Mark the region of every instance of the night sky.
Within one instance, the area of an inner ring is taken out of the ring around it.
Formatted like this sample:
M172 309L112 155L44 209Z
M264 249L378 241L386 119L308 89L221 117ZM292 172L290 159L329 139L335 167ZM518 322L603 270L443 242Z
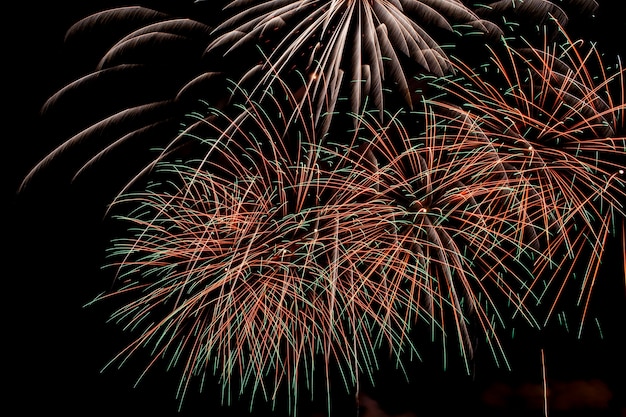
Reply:
M42 117L39 111L49 96L94 66L94 59L84 47L80 54L63 43L64 32L80 18L100 10L130 3L122 1L39 1L23 2L4 12L5 20L14 24L4 28L4 70L8 70L3 91L10 93L5 106L4 160L9 164L5 176L8 237L5 241L4 281L10 284L4 290L5 344L9 349L3 358L9 367L9 391L5 396L5 409L14 409L13 415L75 415L158 416L247 415L247 403L242 402L230 407L220 407L218 387L203 394L192 393L178 414L175 394L178 378L175 371L167 373L157 366L136 389L132 387L146 356L118 370L111 369L101 373L100 369L131 339L116 326L105 324L109 311L101 307L82 307L111 283L111 275L101 271L105 249L115 230L103 212L113 193L110 180L124 170L116 165L106 177L92 176L70 185L62 166L41 175L21 194L15 193L25 173L61 140L63 128L53 119ZM410 384L405 383L393 369L381 369L379 386L366 390L391 415L413 410L417 417L466 414L488 416L542 416L542 348L553 402L552 417L604 416L625 417L626 403L624 322L626 318L625 286L621 242L613 238L599 276L589 321L580 341L574 329L552 324L541 332L520 328L515 338L506 343L513 371L495 368L488 353L479 349L472 378L451 368L444 372L435 352L432 363L412 364ZM626 59L626 12L621 0L598 0L601 10L596 18L574 20L568 28L571 35L597 41L599 49L609 57L619 54ZM136 3L182 15L192 13L187 1L145 1ZM333 415L354 415L351 400L339 391ZM278 411L273 414L260 402L256 415L282 415ZM303 405L303 414L322 408L323 404ZM576 316L571 316L572 327L577 328Z

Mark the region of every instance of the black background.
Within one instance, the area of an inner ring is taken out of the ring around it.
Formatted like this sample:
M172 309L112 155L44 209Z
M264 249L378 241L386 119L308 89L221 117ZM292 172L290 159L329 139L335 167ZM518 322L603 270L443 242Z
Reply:
M177 415L176 374L157 369L136 388L132 386L141 368L132 364L121 369L100 373L100 369L129 340L117 327L104 324L108 312L82 306L107 286L109 276L100 272L110 234L110 224L103 218L105 205L110 195L86 183L72 185L48 173L20 195L16 191L22 178L34 164L60 140L49 132L39 113L41 106L51 94L89 69L93 64L90 57L71 55L63 43L64 32L77 20L95 11L130 3L122 1L48 1L34 0L3 8L3 68L5 72L3 87L3 159L5 186L5 259L2 266L4 325L5 363L9 368L4 408L14 412L6 415ZM480 393L497 381L512 386L541 382L541 348L545 351L548 376L554 381L602 380L614 394L610 410L602 410L603 415L619 416L626 404L624 378L626 345L623 340L625 309L623 261L619 260L622 244L614 239L610 244L609 259L602 268L591 315L602 323L603 339L591 324L580 341L571 330L553 326L544 331L521 336L508 346L514 371L499 370L485 360L473 379L440 370L440 364L417 366L412 385L403 384L393 372L383 377L381 387L372 394L382 403L406 403L426 415L443 415L447 412L488 413L481 405ZM597 17L573 21L569 32L597 42L607 56L626 55L626 14L621 0L603 0ZM245 407L220 407L215 394L192 395L178 415L246 415ZM142 5L157 7L183 15L192 9L185 1L146 1ZM502 416L527 415L510 407L500 411ZM565 415L601 415L589 410ZM336 415L351 409L337 406ZM417 396L423 407L413 405ZM345 397L337 403L351 403Z

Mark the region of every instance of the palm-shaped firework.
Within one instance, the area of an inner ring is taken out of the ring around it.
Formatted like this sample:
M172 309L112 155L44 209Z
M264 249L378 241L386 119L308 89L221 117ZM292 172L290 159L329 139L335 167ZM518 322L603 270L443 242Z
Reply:
M210 26L218 19L209 15L205 21L176 16L141 7L123 7L99 12L83 19L69 29L67 41L97 36L109 40L95 70L63 88L46 102L44 109L48 114L65 107L74 110L60 123L73 129L66 140L33 168L25 180L25 184L44 168L58 160L74 166L75 177L100 162L109 154L141 151L136 158L138 171L150 160L146 148L163 146L174 135L181 117L194 108L195 101L209 99L216 105L224 106L229 98L227 79L264 92L277 74L284 80L292 79L294 88L305 88L316 104L312 109L322 134L328 130L339 97L348 96L347 104L340 111L358 112L366 106L383 114L385 95L394 90L409 105L418 98L410 85L412 76L424 71L442 75L451 68L442 44L454 42L449 33L477 32L495 39L507 29L511 18L529 20L531 28L553 16L561 23L567 22L567 16L561 7L547 0L501 1L479 6L470 6L459 0L355 1L232 1L226 10L234 9L236 14L215 27ZM571 10L592 13L598 5L592 0L568 0ZM83 157L77 161L63 159L70 149L78 149ZM90 100L90 106L84 106L84 99ZM84 115L80 121L76 120L76 114ZM429 32L437 32L439 40ZM308 82L302 87L302 78Z
M454 340L468 371L476 337L488 345L497 361L507 361L500 334L510 317L519 316L535 327L532 307L553 295L558 300L575 266L587 262L580 293L586 308L607 237L624 218L624 68L606 68L596 48L584 49L564 33L567 6L590 14L597 6L594 1L572 0L561 6L547 0L503 0L480 6L459 0L237 0L229 3L215 25L135 6L97 13L76 24L69 33L78 36L113 22L128 25L102 56L96 71L69 85L49 100L46 109L56 109L86 88L155 70L161 74L176 66L161 52L182 52L192 64L166 88L112 101L32 170L25 182L71 149L85 150L75 170L78 176L105 156L137 141L160 150L146 153L111 208L131 229L112 244L111 259L118 272L115 289L96 299L124 299L111 318L136 332L136 339L117 356L121 361L143 347L182 369L181 398L195 380L215 373L227 394L246 391L272 402L285 390L294 410L301 385L324 379L330 401L331 368L338 369L348 390L358 390L361 377L373 378L379 355L390 355L401 366L406 356L418 356L422 341L435 333L445 348ZM457 57L472 55L443 45L473 32L489 45L489 61L476 67ZM525 41L510 19L551 29L541 45Z
M505 33L500 26L503 13L511 12L515 15L530 18L533 24L542 23L551 15L563 23L568 19L562 9L548 1L502 1L491 4L472 7L459 0L397 0L393 1L305 0L264 1L238 0L230 3L227 8L236 10L235 14L215 29L218 36L208 47L208 54L217 49L226 56L237 53L247 45L260 48L263 55L262 60L243 75L243 80L259 72L255 79L258 89L271 82L276 73L285 77L296 68L307 79L311 97L317 106L313 109L317 123L321 114L335 111L337 99L342 91L349 90L349 111L358 114L367 102L383 116L383 89L390 88L398 91L410 108L412 103L409 79L418 71L442 76L451 70L447 55L440 45L442 40L453 41L446 33L479 33L496 39ZM577 8L596 9L594 1L575 1ZM492 17L485 20L481 15Z

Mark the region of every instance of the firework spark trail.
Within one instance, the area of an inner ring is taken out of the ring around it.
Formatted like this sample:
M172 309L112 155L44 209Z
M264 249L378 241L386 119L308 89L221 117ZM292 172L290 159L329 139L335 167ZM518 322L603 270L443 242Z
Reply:
M459 103L476 123L511 176L520 177L517 187L518 200L538 228L538 241L544 249L536 265L536 275L543 278L547 284L544 293L553 288L556 294L546 320L550 318L576 265L588 264L581 279L579 300L582 310L581 330L586 317L590 298L604 251L604 244L611 233L616 233L616 223L625 216L624 156L626 152L626 140L624 136L624 70L620 64L608 70L594 46L584 49L581 41L572 41L560 27L562 43L545 44L543 48L514 49L505 43L503 48L492 55L493 71L483 69L478 73L459 61L453 64L458 74L445 80L439 79L432 83L446 92L450 101ZM591 75L598 68L602 69L600 78ZM450 106L438 99L432 104Z
M458 2L384 1L287 1L264 2L234 1L228 7L239 11L214 30L219 35L208 47L207 52L224 49L226 55L251 42L272 42L270 34L275 31L286 32L275 44L264 62L253 67L243 78L251 77L255 73L260 73L256 89L271 84L275 73L286 76L296 65L310 83L307 88L317 105L314 109L316 124L323 117L330 118L333 113L341 90L347 83L350 91L350 108L353 113L359 113L367 97L382 118L384 111L383 98L386 79L394 82L407 103L411 106L411 95L407 80L406 69L401 63L400 56L406 56L428 72L441 75L449 71L450 66L446 55L433 38L416 22L422 20L430 26L452 31L451 22L462 22L485 32L500 33L500 29L492 23L481 19L468 8ZM327 129L328 121L321 123Z
M136 234L116 242L113 251L123 287L106 296L136 293L136 299L120 307L112 317L142 334L117 357L122 360L142 347L152 346L155 358L167 356L184 368L179 396L183 398L192 379L214 369L229 394L235 376L243 389L273 402L282 388L295 400L303 377L313 379L315 358L323 357L327 384L331 365L340 367L348 388L357 385L361 373L371 379L379 354L386 351L397 357L418 356L416 327L425 326L441 334L445 344L454 339L467 365L473 353L468 324L476 323L497 360L507 360L496 330L506 324L504 309L523 315L531 326L537 325L521 299L532 284L522 261L534 254L533 244L521 236L528 222L516 207L515 179L508 178L500 161L481 149L485 141L474 136L480 132L469 117L444 117L427 108L411 117L424 119L426 133L412 137L398 118L383 126L374 114L365 114L357 119L357 128L343 134L341 140L317 137L310 111L296 112L292 119L271 117L267 101L261 109L248 102L248 116L233 129L218 130L214 136L202 139L212 154L197 161L163 163L158 173L167 179L142 193L126 195L116 203L136 208L124 217ZM274 101L282 115L293 114L293 98L285 103Z
M560 6L547 0L498 1L485 5L470 6L456 0L396 0L392 1L300 0L246 1L237 0L230 3L223 12L207 17L209 22L234 11L235 15L224 19L215 29L198 20L175 16L138 6L121 7L99 12L80 20L68 30L66 41L89 39L95 33L110 42L94 70L58 91L44 104L44 113L73 104L86 113L87 126L64 122L75 129L64 142L57 146L28 173L20 187L25 188L37 173L68 156L70 149L80 149L86 157L76 168L74 178L103 163L107 156L135 150L134 146L143 142L161 146L187 110L190 101L208 98L225 106L230 97L223 87L227 78L237 79L243 84L251 78L262 92L273 84L275 74L299 73L309 81L308 89L315 98L314 114L322 134L327 131L340 95L348 92L350 112L356 113L366 105L378 110L381 118L385 109L383 98L388 89L400 93L408 104L414 104L408 81L416 72L425 71L440 75L451 68L434 32L479 32L496 36L502 33L501 22L519 18L529 19L534 25L551 16L565 25L568 16ZM228 67L214 64L224 58L218 51L218 60L210 59L212 52L225 48L233 55L247 44L262 48L267 54L258 65ZM590 14L598 7L594 0L571 0L571 9ZM151 162L142 158L138 171ZM108 96L115 91L115 101Z
M322 115L331 117L341 91L348 91L350 111L356 114L369 103L383 116L385 108L383 94L386 87L399 92L409 107L413 106L408 79L417 72L424 72L441 76L452 71L449 58L437 41L435 33L479 33L495 40L505 33L499 23L508 12L519 18L528 18L535 24L553 19L565 25L568 19L565 12L553 2L541 0L495 2L491 4L470 6L455 0L433 1L429 0L363 1L331 0L284 0L264 1L236 0L227 5L226 10L233 10L232 16L216 27L217 38L206 48L209 54L216 52L227 56L250 45L263 45L265 57L262 62L253 64L241 79L254 78L258 89L271 84L275 73L284 77L295 68L304 73L308 81L310 93L319 104L315 109L316 124ZM591 14L598 6L594 1L576 0L574 9Z
M483 32L499 30L485 15L456 1L238 0L229 6L242 9L212 32L207 54L226 48L230 55L267 40L271 44L261 64L249 70L229 91L229 107L213 96L205 113L195 113L192 125L166 143L161 153L140 174L151 172L154 181L143 191L122 194L113 208L131 208L120 217L131 225L127 236L115 242L111 252L120 275L117 289L97 299L128 299L111 317L139 336L113 360L123 362L141 349L152 349L146 372L162 359L182 371L178 395L181 403L195 379L214 373L221 381L225 400L238 390L274 402L286 390L294 413L303 379L309 386L323 373L330 407L331 369L337 366L348 389L358 389L361 376L372 379L379 355L390 353L401 367L406 356L419 357L418 346L424 334L438 334L445 357L453 342L469 371L474 335L484 339L498 363L508 364L498 331L507 325L507 314L522 316L530 326L538 326L528 306L556 294L547 317L552 315L576 267L587 262L578 293L584 322L606 242L620 218L624 221L624 96L624 68L606 69L595 47L583 51L581 42L573 42L557 24L565 40L562 45L493 48L492 66L480 74L462 62L450 60L420 23L451 31L455 23L466 23ZM49 154L27 177L96 134L121 131L79 167L78 175L116 148L169 120L179 97L219 74L205 72L183 86L176 96L119 111L84 129ZM124 63L126 55L152 41L170 42L209 37L208 26L131 7L99 16L135 13L150 21L116 43L101 60L98 72L76 82L50 100L51 105L68 92L109 73L118 74L137 66ZM418 104L408 85L415 66L438 77L430 83L447 95ZM493 14L513 6L545 17L556 5L543 0L503 1L490 5ZM388 83L400 91L409 107L396 113L386 110L382 99ZM203 152L178 160L177 151L187 139ZM350 120L351 128L328 124L337 112ZM596 2L573 0L591 10ZM83 22L87 27L99 19L96 15ZM248 78L258 83L248 92ZM345 93L346 108L337 109Z

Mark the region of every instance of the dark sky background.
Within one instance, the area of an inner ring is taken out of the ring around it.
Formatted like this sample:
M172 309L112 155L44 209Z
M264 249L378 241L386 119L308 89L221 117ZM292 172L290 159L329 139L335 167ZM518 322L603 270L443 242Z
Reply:
M35 0L3 9L4 20L12 24L3 27L3 66L5 71L4 156L7 215L3 216L8 234L3 267L5 323L4 342L9 351L3 357L10 370L4 408L16 410L12 415L157 415L162 416L231 415L246 416L245 407L220 407L217 394L192 395L178 415L175 396L177 373L156 369L136 388L132 387L141 367L133 365L100 373L100 369L130 339L117 328L106 324L107 309L82 307L109 284L110 276L100 271L106 246L111 236L111 225L103 217L103 209L110 196L105 179L69 185L65 176L46 173L19 196L15 191L26 172L59 141L54 128L40 117L39 111L45 100L57 90L91 68L94 59L87 54L78 56L63 44L63 35L72 23L89 14L109 7L130 4L124 1L49 1ZM541 348L545 351L548 379L554 391L552 416L624 416L626 393L624 382L626 344L623 340L626 314L623 262L615 261L623 249L615 239L609 244L609 261L602 265L591 316L601 324L602 337L592 321L580 341L573 330L554 325L541 332L519 330L519 336L507 343L513 370L495 369L486 352L478 356L475 375L470 378L452 370L443 373L438 358L432 363L413 366L411 384L404 383L395 372L380 372L381 386L370 393L392 413L412 408L418 417L476 412L484 416L542 416L535 402L541 378ZM610 57L619 54L626 59L626 14L621 0L603 0L597 18L574 20L569 33L598 41L600 50ZM159 6L182 15L190 11L186 1L145 1L139 4ZM338 395L335 416L351 413L350 398ZM572 317L573 328L579 323ZM268 411L260 407L259 415Z

